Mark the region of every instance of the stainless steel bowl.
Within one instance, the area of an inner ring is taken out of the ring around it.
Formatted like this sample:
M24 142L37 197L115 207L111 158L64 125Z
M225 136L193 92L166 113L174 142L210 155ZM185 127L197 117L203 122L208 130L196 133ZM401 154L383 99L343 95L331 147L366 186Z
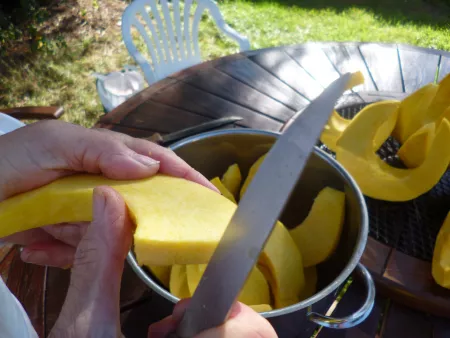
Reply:
M338 328L347 328L357 325L367 317L373 307L375 295L375 287L369 273L359 262L366 245L368 233L368 219L366 205L362 194L355 182L343 167L320 149L315 148L281 218L284 225L298 224L305 218L318 192L327 185L346 192L346 214L343 232L336 250L330 259L318 266L318 277L317 292L311 297L291 306L262 313L260 314L270 320L280 337L295 337L297 333L292 330L293 325L300 330L303 321L308 320L327 327ZM253 163L263 154L267 152L280 133L248 129L227 129L204 133L181 141L171 146L172 150L189 164L209 179L222 175L231 164L238 163L244 177ZM353 272L357 272L364 279L367 290L366 300L356 312L344 318L332 318L317 313L326 309L314 307L321 300L335 292ZM174 304L179 300L160 284L148 269L139 266L131 249L128 255L127 260L140 279L159 295Z

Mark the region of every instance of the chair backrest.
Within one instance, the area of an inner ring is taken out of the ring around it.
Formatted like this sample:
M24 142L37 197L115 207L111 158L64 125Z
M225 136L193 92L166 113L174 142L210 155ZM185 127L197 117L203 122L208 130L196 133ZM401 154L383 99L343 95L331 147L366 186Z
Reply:
M6 114L0 112L0 135L2 135L12 131L26 125L24 123Z
M240 51L250 50L250 45L248 39L238 33L226 24L216 3L211 0L196 0L197 5L192 20L190 16L193 0L185 0L183 12L180 8L180 0L171 0L172 17L167 0L161 0L158 6L155 0L134 0L125 10L122 16L122 36L129 53L140 66L148 83L153 83L171 74L199 63L202 61L200 52L198 39L199 25L203 12L207 9L220 30L239 43ZM152 62L145 58L138 50L132 36L132 29L133 25L144 40ZM150 36L147 32L145 26L149 29Z

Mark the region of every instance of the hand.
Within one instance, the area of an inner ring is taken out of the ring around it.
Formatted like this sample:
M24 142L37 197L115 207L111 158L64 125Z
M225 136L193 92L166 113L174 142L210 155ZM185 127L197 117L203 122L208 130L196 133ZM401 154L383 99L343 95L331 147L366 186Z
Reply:
M237 301L232 307L229 318L222 326L210 329L200 333L194 338L277 338L275 331L268 321L249 307ZM154 324L149 327L148 338L167 338L175 331L177 326L181 319L190 299L183 299L177 303L174 309L173 314Z
M148 177L158 172L191 180L217 191L209 181L187 164L172 151L145 140L133 138L129 136L104 129L88 129L60 121L44 121L23 127L0 137L0 201L12 196L47 184L59 178L79 172L100 174L113 179L136 179ZM71 265L77 245L85 233L87 223L75 224L51 225L46 227L30 230L4 238L2 242L8 242L25 246L21 255L25 262L58 267L67 267Z

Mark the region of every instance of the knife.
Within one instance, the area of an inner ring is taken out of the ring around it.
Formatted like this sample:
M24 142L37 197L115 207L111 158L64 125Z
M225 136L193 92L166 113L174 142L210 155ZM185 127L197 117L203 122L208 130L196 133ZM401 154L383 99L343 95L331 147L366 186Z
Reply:
M164 146L175 141L206 131L210 130L234 123L242 120L243 117L233 116L226 117L220 118L210 121L191 127L168 134L162 136L160 133L156 133L146 139L153 142Z
M203 331L224 324L231 309L266 243L308 160L321 133L331 114L338 99L345 91L351 78L351 74L347 73L333 82L314 100L307 107L278 138L267 154L259 169L250 183L215 250L175 332L169 337L190 338Z

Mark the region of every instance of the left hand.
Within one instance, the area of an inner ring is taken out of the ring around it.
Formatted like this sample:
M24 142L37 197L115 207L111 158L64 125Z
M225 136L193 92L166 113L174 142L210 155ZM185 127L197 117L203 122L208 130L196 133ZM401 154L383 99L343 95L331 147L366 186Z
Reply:
M158 172L191 180L217 191L213 185L172 151L145 140L103 129L89 129L60 121L42 121L18 129L0 137L0 201L17 194L37 188L65 176L80 172L98 174L113 179L138 179L148 177ZM67 267L71 265L77 246L87 229L87 223L52 225L15 234L1 240L7 242L25 246L20 257L26 262L57 267Z

